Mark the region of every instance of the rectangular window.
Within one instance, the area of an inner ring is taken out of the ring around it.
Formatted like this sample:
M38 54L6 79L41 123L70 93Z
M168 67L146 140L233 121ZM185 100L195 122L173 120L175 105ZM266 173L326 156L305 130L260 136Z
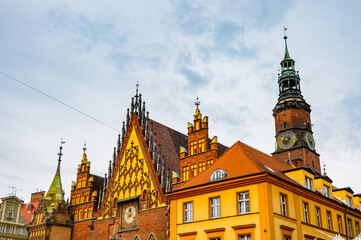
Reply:
M249 235L239 235L239 240L251 240L251 236Z
M286 195L280 194L280 199L281 211L281 215L286 216L287 216L287 199Z
M192 222L193 220L193 202L188 202L190 203L184 203L184 222Z
M320 209L319 207L315 207L316 222L316 225L319 227L321 227L321 214Z
M329 199L330 197L330 187L329 187L325 185L323 186L324 190L324 196L328 197Z
M199 163L198 164L198 169L199 173L203 172L205 169L205 162L201 162Z
M238 213L241 214L248 213L250 212L249 197L249 192L238 193Z
M329 211L326 212L327 216L327 220L328 230L332 231L332 219L331 212Z
M343 231L342 230L342 220L340 215L337 215L338 229L338 231L341 235Z
M220 216L220 197L215 197L217 198L211 198L210 201L210 215L212 219L215 218L219 218Z
M10 226L9 232L10 234L14 234L15 232L15 227L14 226Z
M189 170L188 166L182 168L183 181L187 181L188 179L188 168Z
M10 219L13 219L14 215L13 212L8 212L8 217L6 218Z
M352 197L348 196L346 196L347 204L348 206L352 208Z
M206 165L207 168L213 164L214 160L207 160L207 167Z
M192 164L190 168L190 173L191 177L195 177L197 174L197 164Z
M308 203L305 203L304 201L303 206L304 220L304 222L309 223L309 210Z
M197 148L196 141L192 141L190 145L191 145L191 155L195 154L196 152L197 154Z
M313 190L313 186L312 179L306 176L305 178L306 188L310 190Z
M6 229L5 225L1 225L0 228L0 232L5 232L6 230Z
M356 235L358 236L360 233L360 231L359 222L355 222Z
M352 237L352 224L351 219L348 219L347 223L348 221L348 233L349 237Z

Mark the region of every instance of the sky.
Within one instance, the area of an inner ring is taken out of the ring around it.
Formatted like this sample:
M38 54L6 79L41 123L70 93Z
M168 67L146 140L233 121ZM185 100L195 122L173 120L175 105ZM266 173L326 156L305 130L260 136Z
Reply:
M297 1L187 0L121 1L117 0L97 1L42 1L9 1L0 1L0 196L5 197L12 193L11 187L17 188L17 195L28 203L32 192L48 189L55 174L61 137L65 141L61 165L61 176L66 199L70 196L71 181L76 180L76 169L81 160L85 141L92 174L105 175L117 138L118 132L112 128L120 130L137 84L151 118L185 134L188 121L192 121L195 108L194 103L198 95L202 114L209 117L210 137L218 136L218 141L230 147L238 140L269 154L274 151L275 133L272 112L278 97L277 76L284 53L283 27L287 26L288 48L300 74L302 95L311 106L311 116L317 152L321 155L321 164L326 164L326 171L336 187L351 187L355 193L361 193L361 90L360 86L361 70L359 66L361 56L360 1ZM3 73L21 81L111 126L107 127L7 77Z

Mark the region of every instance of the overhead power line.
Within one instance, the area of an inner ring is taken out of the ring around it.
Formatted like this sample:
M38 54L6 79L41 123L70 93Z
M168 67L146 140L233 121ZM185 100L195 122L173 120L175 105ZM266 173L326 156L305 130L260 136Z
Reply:
M55 98L46 93L35 88L17 79L3 72L0 72L0 73L8 78L17 82L39 93L61 104L83 115L101 124L118 132L120 132L119 130L97 119L82 111L77 109L66 103L62 102L62 101Z

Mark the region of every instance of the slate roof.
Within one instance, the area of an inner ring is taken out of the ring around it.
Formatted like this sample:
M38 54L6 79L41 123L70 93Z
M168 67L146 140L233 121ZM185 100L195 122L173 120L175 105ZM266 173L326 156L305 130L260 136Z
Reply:
M179 172L180 166L179 156L179 152L180 146L187 148L188 142L187 135L181 133L164 125L160 123L150 119L153 124L153 132L156 133L157 144L161 144L161 154L166 156L165 167L167 170L168 168L172 171Z

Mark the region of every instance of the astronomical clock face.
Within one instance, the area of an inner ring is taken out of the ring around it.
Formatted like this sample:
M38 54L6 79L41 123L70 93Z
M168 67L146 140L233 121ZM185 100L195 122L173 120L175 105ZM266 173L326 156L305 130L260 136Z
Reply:
M291 131L285 131L287 132L282 132L279 136L277 140L277 145L278 143L279 148L284 149L288 149L292 147L295 143L297 140L297 138L295 134Z
M129 203L124 203L122 209L122 229L135 228L137 227L138 209L136 202L127 202Z
M307 132L304 137L304 141L306 142L308 146L311 150L315 150L315 141L312 134L313 133Z

